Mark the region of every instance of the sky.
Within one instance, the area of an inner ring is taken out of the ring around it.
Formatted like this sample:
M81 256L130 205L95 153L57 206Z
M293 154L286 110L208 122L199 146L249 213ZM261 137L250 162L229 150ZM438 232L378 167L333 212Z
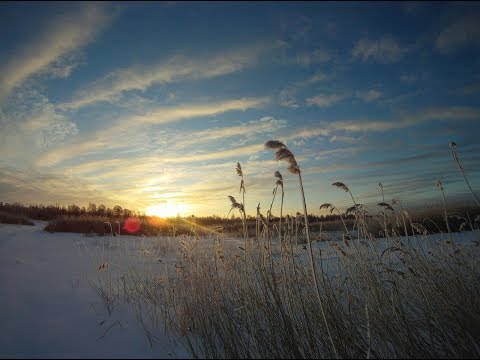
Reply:
M454 140L461 164L474 190L480 195L480 8L479 2L295 2L0 2L0 201L28 204L102 204L167 215L226 216L230 208L229 195L243 202L239 189L240 179L235 170L238 161L243 169L246 190L245 203L247 215L255 215L258 202L264 215L270 206L278 169L285 180L285 213L302 211L298 177L288 172L286 163L275 160L273 151L264 148L266 141L279 139L293 152L302 172L308 212L319 215L321 203L329 202L343 210L352 204L348 194L330 184L339 181L346 184L359 202L374 205L382 201L381 182L386 203L398 199L407 207L429 207L441 204L442 196L434 182L442 181L447 203L475 203L451 155L449 143ZM273 214L279 213L279 198L275 200Z

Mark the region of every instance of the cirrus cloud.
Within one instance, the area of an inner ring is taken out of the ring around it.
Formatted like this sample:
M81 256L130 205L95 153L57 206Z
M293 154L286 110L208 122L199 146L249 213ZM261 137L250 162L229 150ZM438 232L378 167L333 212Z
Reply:
M384 35L377 40L373 40L365 38L358 40L352 50L352 57L355 59L359 59L365 62L370 61L387 64L388 63L393 63L399 61L408 51L408 49L399 45L392 37Z
M92 41L99 31L110 19L105 10L105 6L94 3L83 4L75 13L64 14L54 19L46 29L39 29L39 36L30 42L18 48L0 71L0 103L14 90L32 76L39 73L47 73L55 77L65 77L69 75L78 62L76 54L83 46Z

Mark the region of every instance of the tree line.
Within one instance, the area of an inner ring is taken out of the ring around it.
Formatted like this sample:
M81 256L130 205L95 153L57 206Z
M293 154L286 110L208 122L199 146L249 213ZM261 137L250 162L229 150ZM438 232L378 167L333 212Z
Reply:
M128 217L137 216L135 217L145 216L143 213L116 205L112 208L108 207L103 204L97 206L95 203L90 203L87 207L83 206L81 207L75 204L64 206L58 204L52 205L31 205L27 206L16 202L11 204L0 202L0 211L20 216L24 216L36 220L52 220L59 216L98 216L111 218L114 217Z
M145 213L135 210L131 210L127 208L122 208L119 204L109 208L103 204L97 205L94 203L89 203L87 207L83 206L81 207L75 204L64 206L58 204L52 205L29 205L27 206L17 202L13 203L6 203L0 202L0 211L20 216L24 216L34 220L43 220L47 221L52 220L60 216L97 216L109 218L122 218L135 217L146 218ZM198 217L192 215L185 217L195 222L206 226L211 225L218 224L222 222L236 222L241 219L234 216L229 218L216 215ZM336 214L320 215L320 216L309 214L308 217L309 222L328 221L340 220L340 216ZM255 217L248 215L246 220L254 221ZM272 222L280 219L275 216L271 216ZM349 214L348 218L353 216Z

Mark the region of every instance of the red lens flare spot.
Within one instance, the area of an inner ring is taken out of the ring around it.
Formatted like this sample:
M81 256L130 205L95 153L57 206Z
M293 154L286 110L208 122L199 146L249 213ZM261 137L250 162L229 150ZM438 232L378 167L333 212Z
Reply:
M123 229L127 231L128 233L133 234L134 234L139 231L139 230L141 226L141 221L137 218L129 217L125 222L123 226Z

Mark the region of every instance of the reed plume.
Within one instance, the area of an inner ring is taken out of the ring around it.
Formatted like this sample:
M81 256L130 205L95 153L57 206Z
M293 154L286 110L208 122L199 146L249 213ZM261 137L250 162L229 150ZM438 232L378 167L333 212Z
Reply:
M276 160L285 160L288 164L287 169L292 173L300 176L301 172L299 167L293 154L286 146L284 143L278 140L271 140L265 143L265 148L275 150L275 156Z
M229 195L228 197L231 203L231 207L230 210L228 214L234 209L238 209L242 215L243 212L244 214L244 208L243 204L237 202L235 198L234 197Z
M450 236L451 231L448 220L448 216L446 206L446 202L444 188L442 183L439 179L435 182L435 186L441 190L443 202L444 212L445 221L447 229L449 236Z
M278 140L270 140L265 143L265 148L270 149L275 151L275 157L277 161L282 160L286 161L288 165L287 169L293 174L298 175L304 211L305 227L305 233L308 245L308 254L312 273L312 277L324 322L332 348L336 358L338 358L338 354L330 332L329 326L326 317L325 312L318 285L315 265L313 257L312 248L309 233L309 227L307 210L304 190L300 167L299 166L293 154L284 143Z
M344 183L340 182L333 182L332 185L341 189L349 193L351 197L354 204L355 205L357 204L353 196L353 195L348 187Z
M281 203L280 210L279 229L280 243L281 245L283 240L282 227L283 207L284 198L284 194L283 177L279 171L275 171L274 175L277 179L276 184L276 190L280 185L281 189Z
M449 146L451 150L452 157L456 163L459 169L459 170L463 177L466 183L476 202L479 207L480 205L480 201L474 192L466 176L463 168L460 163L457 152L456 151L456 143L452 141L453 142L450 142Z
M377 205L385 208L393 212L394 212L394 210L392 206L387 203L383 202L379 203Z

